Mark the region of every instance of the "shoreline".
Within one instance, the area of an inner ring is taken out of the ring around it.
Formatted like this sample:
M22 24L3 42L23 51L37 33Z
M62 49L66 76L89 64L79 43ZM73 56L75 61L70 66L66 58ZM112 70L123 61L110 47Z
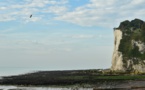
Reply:
M79 88L89 88L93 90L105 90L103 89L107 90L105 89L113 90L111 89L124 90L130 90L135 89L144 90L145 88L145 80L132 80L128 81L125 81L121 82L115 81L117 82L106 82L102 84L97 84L99 85L95 84L91 84L93 85L87 84L83 86L78 84L74 85L47 85L49 86L45 85L31 85L27 86L23 85L0 85L1 86L6 87L4 86L8 87L10 86L16 88L16 87L21 88L25 88L23 87L30 88L35 88L33 87L38 88L43 88L41 87L46 88L66 88L70 89L68 88L79 90Z
M98 70L67 70L65 71L41 71L30 73L19 75L12 76L8 76L2 77L4 78L0 80L0 85L7 85L26 86L30 86L41 87L39 86L48 87L52 87L50 86L59 87L70 87L74 86L75 87L90 88L94 88L94 90L106 88L105 89L125 88L129 89L134 88L145 88L145 75L139 75L121 74L107 74L109 73L104 74Z

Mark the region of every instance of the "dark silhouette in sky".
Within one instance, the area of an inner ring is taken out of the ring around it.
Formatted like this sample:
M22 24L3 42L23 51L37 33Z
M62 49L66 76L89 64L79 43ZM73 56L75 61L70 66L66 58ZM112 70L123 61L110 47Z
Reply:
M31 13L30 17L31 19L32 15Z

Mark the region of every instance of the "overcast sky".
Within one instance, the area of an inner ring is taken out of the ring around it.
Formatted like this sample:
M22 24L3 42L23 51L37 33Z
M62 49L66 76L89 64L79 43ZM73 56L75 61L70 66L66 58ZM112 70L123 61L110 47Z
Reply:
M110 68L111 64L114 42L113 28L118 27L119 23L125 20L131 20L137 18L145 20L145 0L0 0L0 67L17 67L19 68L23 67L36 68L44 68L47 70L53 70L76 69L87 69ZM32 17L30 18L31 13Z

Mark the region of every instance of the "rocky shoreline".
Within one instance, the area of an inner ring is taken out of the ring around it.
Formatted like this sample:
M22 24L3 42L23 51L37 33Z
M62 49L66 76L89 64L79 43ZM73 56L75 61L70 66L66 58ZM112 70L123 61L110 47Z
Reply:
M105 89L106 90L107 89L111 89L124 90L145 90L145 80L129 80L127 81L123 81L119 82L121 81L109 82L104 82L103 84L97 85L94 87L94 90Z
M0 81L0 85L4 85L29 86L62 86L66 87L67 86L71 86L81 88L93 88L94 90L107 89L115 89L126 90L124 89L131 90L137 89L141 90L145 89L145 75L140 75L120 74L116 75L118 74L112 75L114 74L102 74L105 73L100 70L71 70L69 71L42 71L31 73L20 75L11 76L3 77Z
M95 84L92 84L88 85L90 84L78 85L80 84L73 85L57 86L58 85L53 86L49 85L51 86L32 86L34 85L30 86L24 86L22 85L16 86L14 84L13 88L20 88L18 89L13 89L16 90L28 90L24 88L33 88L31 87L39 88L43 88L41 87L46 88L65 88L65 90L88 90L86 89L93 90L145 90L145 80L129 80L127 81L120 81L122 82L118 81L107 82L99 83L99 82ZM11 87L7 86L2 86L4 87L8 87L11 88L7 90L11 90L12 85Z

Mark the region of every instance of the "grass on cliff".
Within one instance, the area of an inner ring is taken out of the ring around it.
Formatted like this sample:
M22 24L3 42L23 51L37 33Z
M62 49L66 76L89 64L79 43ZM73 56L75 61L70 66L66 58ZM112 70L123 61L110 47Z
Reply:
M99 80L132 80L145 79L145 75L101 75L99 76L71 76L65 77L61 77L61 79L75 79L80 80L85 79L89 79L92 80L90 79Z
M96 79L100 79L113 80L134 80L141 79L145 79L145 75L119 75L115 76L100 76L96 77Z
M135 19L131 21L131 22L127 20L123 22L121 22L120 26L118 28L122 30L123 34L119 47L119 52L120 50L123 54L123 57L128 57L126 58L130 59L135 57L143 60L145 59L145 53L143 54L140 53L137 47L134 48L134 45L132 45L132 40L138 41L145 42L145 22L139 19Z

